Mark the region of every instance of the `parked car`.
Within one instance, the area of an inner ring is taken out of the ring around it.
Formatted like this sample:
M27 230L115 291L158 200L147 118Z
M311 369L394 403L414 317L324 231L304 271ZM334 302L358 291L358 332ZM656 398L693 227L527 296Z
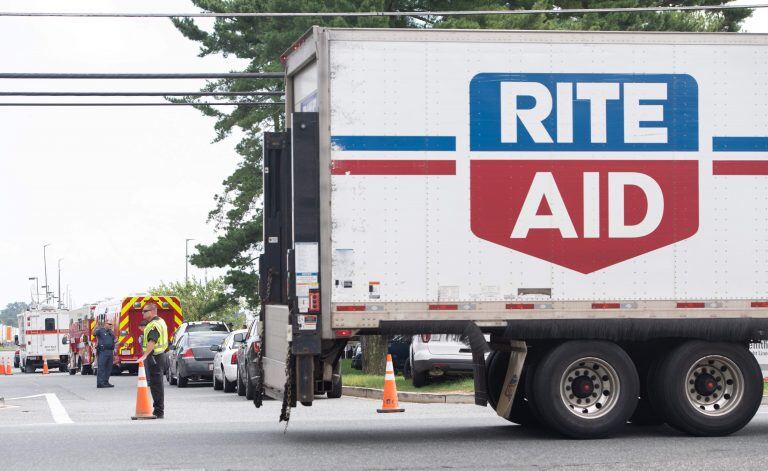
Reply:
M362 350L361 345L357 345L354 355L352 358L351 366L353 369L362 370L363 366L362 365Z
M230 332L230 328L224 321L197 321L193 322L183 322L176 331L171 345L176 345L180 339L185 333L192 332Z
M410 336L396 335L391 338L388 342L388 353L392 355L393 365L395 372L402 371L404 368L409 357L411 338ZM362 370L362 350L360 345L358 345L352 358L351 368L355 369Z
M213 364L213 386L214 390L223 390L225 392L233 392L236 390L237 374L237 365L238 359L237 350L245 338L246 329L232 331L222 342L220 345L214 345L210 347L215 353Z
M256 365L257 356L260 350L260 340L258 336L258 321L254 319L249 327L243 340L238 346L237 355L237 367L236 390L239 396L244 396L249 400L253 400L255 389L254 377L257 376Z
M166 373L169 384L176 384L180 387L186 387L189 381L211 381L213 374L213 366L214 352L210 350L212 345L219 345L229 332L209 331L200 332L188 332L181 336L175 345L171 345L169 355L169 366Z
M431 378L446 375L471 375L473 371L473 361L470 347L456 336L443 334L437 335L424 334L413 336L410 347L410 354L404 372L406 378L411 378L414 386L419 387L426 386Z

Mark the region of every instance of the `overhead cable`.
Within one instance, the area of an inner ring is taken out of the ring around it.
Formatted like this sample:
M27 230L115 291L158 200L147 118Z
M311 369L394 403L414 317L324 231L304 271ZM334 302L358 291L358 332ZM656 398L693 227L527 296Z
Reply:
M165 102L110 102L112 103L100 102L89 103L83 102L65 102L61 103L49 102L42 102L38 103L32 102L20 102L18 103L0 103L0 107L140 107L163 106L196 106L200 105L215 106L247 106L264 107L278 105L284 105L284 102L191 102L187 103Z
M196 96L200 97L205 96L280 96L284 95L284 91L250 91L228 92L146 92L40 92L18 91L0 91L0 96L49 97L144 97L181 96Z
M280 72L231 72L229 73L0 73L0 79L129 79L131 80L136 79L140 80L147 79L284 79L284 73Z
M94 12L0 12L0 17L52 17L75 18L215 18L294 17L394 17L417 16L456 16L489 15L572 14L608 13L669 12L692 11L720 11L738 9L753 9L768 8L768 3L755 3L740 5L726 4L714 5L647 7L587 8L557 9L545 9L485 10L431 11L379 11L357 12L185 12L163 13L116 13Z

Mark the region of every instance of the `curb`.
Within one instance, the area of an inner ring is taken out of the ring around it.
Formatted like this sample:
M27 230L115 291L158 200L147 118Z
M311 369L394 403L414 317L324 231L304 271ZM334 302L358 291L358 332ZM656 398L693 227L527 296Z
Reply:
M398 402L425 403L441 403L464 404L474 404L474 395L458 393L452 394L420 393L404 392L398 392ZM342 394L346 396L374 399L382 399L383 389L366 388L360 387L342 386ZM761 405L768 405L768 396L762 396Z
M404 392L398 392L398 402L425 403L440 403L463 404L474 404L474 394L464 394L460 393L450 394L422 393ZM360 387L342 386L342 395L372 399L382 399L383 389L366 388Z

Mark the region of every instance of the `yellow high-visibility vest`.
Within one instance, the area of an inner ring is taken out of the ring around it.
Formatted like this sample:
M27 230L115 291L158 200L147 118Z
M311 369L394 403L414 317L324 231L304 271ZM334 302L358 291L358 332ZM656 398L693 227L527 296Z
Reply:
M143 334L143 350L146 351L148 340L148 333L155 328L159 331L159 337L153 351L155 355L165 352L169 345L168 332L167 325L163 319L159 317L156 317L145 326Z

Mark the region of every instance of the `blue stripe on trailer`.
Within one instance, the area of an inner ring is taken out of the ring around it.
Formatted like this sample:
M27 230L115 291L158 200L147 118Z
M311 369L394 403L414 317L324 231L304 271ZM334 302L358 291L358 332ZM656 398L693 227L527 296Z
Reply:
M768 152L768 137L713 137L713 151L718 152Z

